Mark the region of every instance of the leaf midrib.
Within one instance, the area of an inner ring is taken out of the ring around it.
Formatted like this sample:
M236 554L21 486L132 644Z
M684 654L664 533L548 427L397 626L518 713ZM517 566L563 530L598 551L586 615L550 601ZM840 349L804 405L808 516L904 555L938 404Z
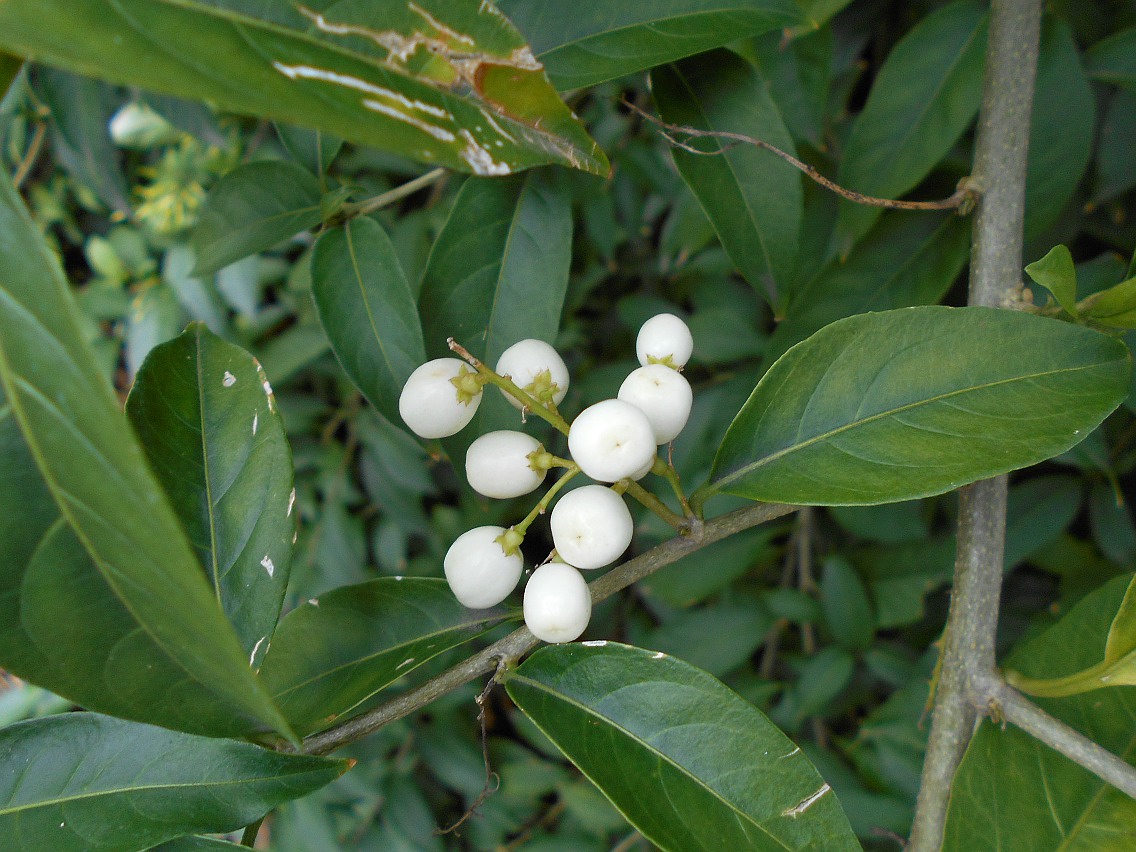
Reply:
M320 773L319 769L309 769L283 776L279 775L261 776L231 780L190 783L147 784L134 787L118 787L70 796L47 799L13 807L0 807L0 818L42 808L60 806L77 801L94 800L110 796L166 790L223 788L247 784L253 784L276 781L284 776L291 780L301 776Z
M925 398L850 422L779 450L714 481L713 485L715 490L719 490L739 478L783 457L863 425L924 406L965 394L1013 383L1080 371L1110 363L1101 361L1095 364L1077 366L1020 375L992 382L972 386Z
M785 850L791 850L791 847L727 799L723 795L665 753L649 744L640 737L607 716L601 714L565 693L556 691L540 682L525 675L514 672L509 674L506 682L511 681L522 682L539 691L543 692L554 699L570 705L590 717L601 720L620 732L644 750L656 755L698 786L704 789L729 809L737 819L751 825ZM551 740L551 735L536 720L528 716ZM595 783L586 769L578 765L579 770ZM620 808L616 806L630 822L630 817ZM655 681L668 685L671 681Z

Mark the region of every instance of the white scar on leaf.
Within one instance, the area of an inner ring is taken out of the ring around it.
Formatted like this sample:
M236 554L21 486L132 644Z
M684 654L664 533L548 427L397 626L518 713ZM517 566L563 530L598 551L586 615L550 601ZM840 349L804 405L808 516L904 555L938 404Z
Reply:
M826 782L821 788L794 806L786 809L781 812L781 817L786 817L795 818L802 814L823 797L831 788Z

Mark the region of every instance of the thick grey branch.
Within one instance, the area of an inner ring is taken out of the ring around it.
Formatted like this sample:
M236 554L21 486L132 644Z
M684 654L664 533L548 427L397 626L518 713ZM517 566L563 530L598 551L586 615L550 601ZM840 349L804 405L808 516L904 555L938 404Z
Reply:
M303 751L312 754L325 754L364 737L390 723L413 713L444 695L478 677L495 671L501 663L511 663L534 648L539 643L527 628L523 627L418 687L372 710L304 740ZM793 512L797 507L778 504L755 504L705 522L695 520L688 535L677 536L624 563L590 584L591 597L594 603L604 600L639 580L695 551L738 532Z
M943 649L932 724L909 848L918 852L931 852L941 847L951 782L974 730L974 683L994 671L994 638L997 622L1005 533L1006 479L1001 477L962 488L954 585ZM1039 41L1041 4L1038 0L992 0L982 109L979 121L973 180L980 194L974 222L970 283L970 304L998 306L1020 281L1026 167L1030 120Z

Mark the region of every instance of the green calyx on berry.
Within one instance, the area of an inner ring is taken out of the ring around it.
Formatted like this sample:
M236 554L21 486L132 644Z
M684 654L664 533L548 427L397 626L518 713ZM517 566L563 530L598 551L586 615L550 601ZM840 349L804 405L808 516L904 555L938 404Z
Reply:
M480 395L487 380L463 364L460 370L450 381L457 390L458 401L467 405Z
M494 539L501 547L506 556L512 556L518 554L520 546L524 539L523 533L517 531L514 527L510 527Z

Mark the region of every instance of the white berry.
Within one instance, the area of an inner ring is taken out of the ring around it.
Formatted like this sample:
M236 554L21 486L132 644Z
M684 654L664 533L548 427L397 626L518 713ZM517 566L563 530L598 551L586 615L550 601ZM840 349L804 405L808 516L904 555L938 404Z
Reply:
M587 585L581 574L573 567L561 562L551 562L537 568L529 579L524 592L523 610L525 622L531 632L538 638L546 642L557 643L569 642L580 636L587 627L591 612L591 600Z
M578 415L570 428L568 440L571 457L586 475L599 482L612 482L641 473L655 456L656 448L652 427L645 414L633 405L618 399L608 399L590 406Z
M482 396L480 389L474 394L462 393L452 380L465 373L471 372L464 362L453 358L439 358L423 364L412 373L404 386L399 399L399 412L408 427L425 440L451 436L468 424L478 409Z
M498 375L507 376L520 388L536 398L538 402L551 402L556 406L562 401L569 387L569 373L564 361L552 346L542 340L526 339L513 344L502 353L496 366ZM508 393L504 395L515 408L522 409L524 405Z
M546 470L535 471L528 456L541 449L541 445L534 437L518 431L503 430L487 433L477 438L467 450L465 465L467 480L474 490L487 497L505 499L516 497L529 493L539 486L545 477Z
M637 336L636 351L639 362L644 366L653 363L659 363L677 369L685 365L690 357L693 347L692 335L686 323L680 318L672 314L664 313L653 317L643 324Z
M554 545L559 556L566 562L580 569L595 569L608 565L620 557L631 542L633 531L632 517L622 497L605 486L588 485L569 492L559 499L551 513L550 524Z
M523 567L523 558L519 552L507 556L497 539L506 532L500 526L482 526L470 530L458 537L450 547L444 559L445 576L456 598L466 607L480 609L491 607L503 601L513 590L519 581Z
M656 443L661 444L669 443L682 431L689 417L692 404L692 391L688 381L677 371L661 364L649 364L633 371L622 384L618 393L618 398L639 408L646 416L651 425Z

